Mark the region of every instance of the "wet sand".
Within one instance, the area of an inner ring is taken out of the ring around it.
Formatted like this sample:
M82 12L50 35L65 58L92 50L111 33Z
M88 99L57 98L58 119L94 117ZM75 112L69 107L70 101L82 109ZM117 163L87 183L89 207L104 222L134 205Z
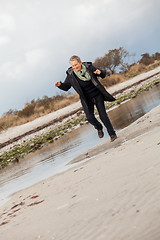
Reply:
M0 133L0 153L2 153L9 150L9 149L14 147L14 145L18 144L22 144L23 142L33 138L37 136L48 132L54 129L58 124L59 126L62 122L60 121L66 122L70 117L74 117L74 116L78 111L82 109L80 101L77 102L57 111L38 118L32 121L19 126L12 127ZM147 72L140 74L124 82L117 84L116 85L109 88L108 87L108 91L116 97L116 96L121 95L122 92L127 92L132 90L133 91L136 87L152 81L156 79L160 78L160 66L156 68Z
M0 233L1 239L34 240L32 239L57 240L118 240L122 239L133 240L160 240L160 189L159 185L160 179L160 105L129 126L118 132L118 139L111 143L107 140L101 144L83 154L74 160L74 162L85 160L65 172L45 180L13 195L10 201L0 208ZM88 160L88 156L93 157Z

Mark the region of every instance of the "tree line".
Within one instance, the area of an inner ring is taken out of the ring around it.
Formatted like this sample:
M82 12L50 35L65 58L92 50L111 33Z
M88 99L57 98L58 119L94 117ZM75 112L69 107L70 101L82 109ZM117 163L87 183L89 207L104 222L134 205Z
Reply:
M113 74L117 72L118 71L125 72L129 71L130 67L137 63L142 64L146 65L146 66L151 64L154 63L155 60L160 60L160 53L158 52L155 53L150 56L149 53L145 53L141 55L141 59L137 62L135 61L134 56L135 58L135 53L130 54L124 47L120 47L120 48L109 50L104 56L96 58L95 63L94 61L94 66L97 67L105 69L111 74Z
M160 60L160 53L158 52L155 53L150 56L149 53L145 53L141 55L141 59L137 62L134 60L135 55L134 53L130 54L124 47L118 47L120 48L110 50L105 54L101 57L96 58L93 64L96 67L98 67L106 70L109 74L109 75L113 75L114 79L110 79L110 84L113 85L119 82L113 74L117 73L118 72L124 73L128 72L131 67L136 64L142 64L146 66L147 66L155 62L155 60ZM55 106L58 101L59 103L61 99L62 100L66 99L67 94L60 94L62 95L58 95L51 97L45 96L41 99L33 100L30 102L25 104L24 108L20 111L11 109L7 112L3 114L3 116L12 115L16 115L19 117L28 117L34 114L36 108L37 109L42 109L44 112L48 111L52 111L57 110ZM103 83L106 87L106 81L108 85L108 81L104 80Z

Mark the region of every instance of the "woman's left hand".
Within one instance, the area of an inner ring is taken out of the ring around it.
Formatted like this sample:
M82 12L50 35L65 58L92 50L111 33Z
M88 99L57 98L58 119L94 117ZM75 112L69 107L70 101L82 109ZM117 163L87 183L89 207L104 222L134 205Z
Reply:
M102 72L98 69L97 68L95 72L94 70L94 74L100 75L101 73Z

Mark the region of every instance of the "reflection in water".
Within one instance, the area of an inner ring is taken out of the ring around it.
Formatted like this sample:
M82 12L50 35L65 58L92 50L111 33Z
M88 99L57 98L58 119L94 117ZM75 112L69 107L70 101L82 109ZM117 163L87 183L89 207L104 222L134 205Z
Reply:
M154 88L149 91L145 92L137 97L120 105L119 107L109 112L109 115L112 120L112 122L114 126L117 130L120 129L121 129L127 126L148 112L152 109L160 104L160 86L155 86Z
M79 131L78 129L68 135L64 136L58 140L58 143L54 144L50 144L49 148L42 149L32 154L28 158L25 162L23 160L9 169L7 168L5 169L0 178L1 179L0 186L0 204L4 203L7 197L13 193L25 188L33 184L63 171L71 167L65 165L78 155L89 148L101 142L100 141L95 130L91 126L87 124L87 126L83 126ZM77 133L75 136L75 132Z
M57 173L61 172L70 167L71 166L65 165L77 156L88 149L93 147L105 140L108 135L105 130L105 138L100 140L97 136L97 133L91 125L87 124L79 129L75 130L71 133L67 135L60 138L57 142L50 145L28 156L26 160L22 160L19 164L16 164L1 171L0 180L0 205L6 200L9 195L21 189L23 189L33 184L51 176ZM136 98L122 104L120 106L109 111L109 115L112 122L116 130L122 129L152 109L160 104L160 85L152 89L148 92L146 92L137 97Z

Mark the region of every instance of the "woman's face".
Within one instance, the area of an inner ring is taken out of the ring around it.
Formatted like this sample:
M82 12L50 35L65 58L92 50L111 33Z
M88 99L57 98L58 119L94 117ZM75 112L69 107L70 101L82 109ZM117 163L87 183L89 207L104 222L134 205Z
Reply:
M72 67L75 71L81 71L81 68L82 62L77 62L79 61L75 60L71 62L70 63Z

